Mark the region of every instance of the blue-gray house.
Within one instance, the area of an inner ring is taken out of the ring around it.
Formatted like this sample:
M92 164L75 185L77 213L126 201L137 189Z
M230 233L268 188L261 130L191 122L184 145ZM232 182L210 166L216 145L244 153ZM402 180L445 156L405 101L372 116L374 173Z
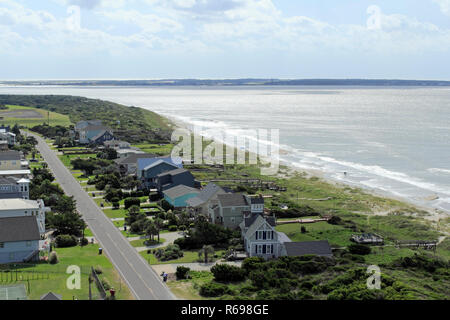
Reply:
M170 157L163 157L161 158L145 158L137 159L137 175L138 179L142 182L142 187L147 188L156 188L157 184L156 183L158 175L164 172L170 171L175 169L182 168L182 162L175 160Z
M38 261L39 257L39 245L40 235L37 221L35 216L22 216L18 217L14 217L0 218L0 264L19 263L33 261Z
M173 170L168 171L158 174L155 180L155 183L159 192L161 193L165 190L172 188L179 185L184 185L192 188L197 186L197 184L194 177L191 172L183 168L178 168Z

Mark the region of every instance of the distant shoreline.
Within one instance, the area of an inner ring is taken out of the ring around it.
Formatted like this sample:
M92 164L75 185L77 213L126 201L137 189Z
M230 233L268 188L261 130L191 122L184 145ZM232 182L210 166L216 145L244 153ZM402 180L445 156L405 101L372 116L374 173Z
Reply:
M424 211L428 212L429 216L424 217L425 219L433 221L449 217L450 213L446 210L437 208L422 202L415 201L411 198L398 196L391 192L379 189L366 187L355 183L334 179L322 171L316 169L298 168L289 163L281 159L279 165L282 166L287 167L289 172L284 178L290 178L294 177L296 173L302 174L306 174L309 178L313 177L317 177L328 184L343 188L348 187L360 189L364 191L364 193L377 197L395 200ZM188 123L170 116L159 114L160 116L165 118L174 123L175 127L186 129L192 133L194 133L191 128L191 124ZM277 177L281 177L278 173ZM381 214L387 214L386 212Z
M228 86L323 86L377 86L381 87L385 86L424 87L450 87L450 81L442 80L415 80L393 79L253 79L250 78L246 79L171 79L149 80L14 80L6 80L0 81L0 85L39 86L114 86L148 86L152 87L167 86L213 86L225 87Z

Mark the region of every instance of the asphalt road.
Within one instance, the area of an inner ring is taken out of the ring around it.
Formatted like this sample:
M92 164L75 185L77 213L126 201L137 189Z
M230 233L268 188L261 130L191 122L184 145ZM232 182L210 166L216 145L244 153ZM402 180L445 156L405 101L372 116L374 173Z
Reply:
M67 195L74 196L77 205L77 209L80 213L105 252L128 286L136 299L143 300L170 300L175 298L166 285L162 282L161 278L139 254L130 244L128 241L106 216L89 195L83 190L78 182L71 174L69 170L65 167L56 154L47 144L42 138L34 134L28 133L36 138L38 142L37 148L47 163L54 175L57 181L61 186Z

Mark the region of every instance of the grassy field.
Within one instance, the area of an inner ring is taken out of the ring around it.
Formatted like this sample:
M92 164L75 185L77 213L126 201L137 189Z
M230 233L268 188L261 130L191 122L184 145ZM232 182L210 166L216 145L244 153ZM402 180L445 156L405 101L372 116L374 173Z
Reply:
M149 239L142 239L131 241L130 240L130 244L134 247L142 247L156 245L160 243L164 243L166 239L160 238L158 243L157 238L150 243L146 244L143 242L145 242Z
M26 127L32 127L44 123L48 123L48 118L50 121L50 125L54 126L59 125L64 126L68 126L72 124L68 116L53 112L49 112L49 114L44 110L36 108L13 105L7 105L8 109L6 110L0 110L0 116L4 119L0 120L0 124L9 125L13 126L16 123ZM31 111L36 112L40 116L33 117L29 117L21 116L21 114L25 114ZM14 112L15 114L11 116L8 115L9 112Z
M188 263L203 262L200 258L199 260L198 251L200 250L183 250L183 252L184 256L180 258L172 260L164 261L160 261L156 258L154 254L149 254L148 255L146 251L140 252L140 253L149 264L169 264L184 263ZM222 250L218 250L214 253L219 257L221 257L224 251Z
M20 281L16 283L24 283L29 291L28 299L33 300L37 300L44 294L50 291L62 295L64 300L72 300L74 297L79 300L85 300L89 299L89 287L88 280L90 267L100 266L103 272L99 278L105 278L117 291L116 295L117 299L121 299L128 300L134 298L125 284L121 281L120 277L113 267L111 263L105 255L98 255L98 245L94 244L90 244L84 247L60 248L54 249L57 252L60 263L53 265L46 263L41 263L26 266L18 265L15 269L25 278L34 276L35 278L39 275L41 279L26 281ZM81 270L81 288L72 290L68 289L66 284L69 274L66 273L67 267L72 265L79 266ZM97 289L92 285L94 295L98 297ZM1 282L0 285L15 284L11 282Z
M169 155L174 145L170 144L161 145L157 144L134 144L133 147L136 147L147 153L150 153L162 156L167 155Z

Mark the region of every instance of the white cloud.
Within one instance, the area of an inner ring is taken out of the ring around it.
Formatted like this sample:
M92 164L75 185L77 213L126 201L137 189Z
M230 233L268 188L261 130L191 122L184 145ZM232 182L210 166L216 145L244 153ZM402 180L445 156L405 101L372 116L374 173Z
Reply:
M440 6L440 8L441 12L446 15L450 16L450 0L434 0L432 1Z

